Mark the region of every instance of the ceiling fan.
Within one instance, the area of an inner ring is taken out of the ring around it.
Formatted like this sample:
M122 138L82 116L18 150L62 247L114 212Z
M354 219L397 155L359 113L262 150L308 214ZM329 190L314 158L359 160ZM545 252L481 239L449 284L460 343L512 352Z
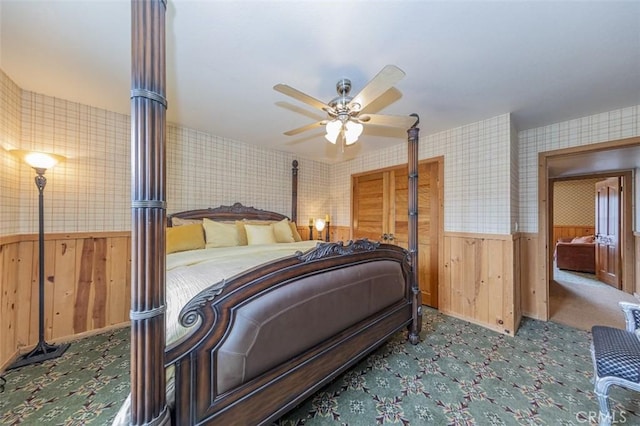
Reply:
M388 90L405 76L405 72L394 65L387 65L354 96L350 96L351 83L349 79L343 78L337 82L336 87L338 96L326 103L284 84L278 84L274 86L275 90L328 113L328 118L283 133L292 136L317 127L325 126L326 132L325 139L334 144L340 139L343 145L351 145L357 141L364 128L363 124L390 127L396 127L408 129L415 124L418 117L362 113L366 107Z

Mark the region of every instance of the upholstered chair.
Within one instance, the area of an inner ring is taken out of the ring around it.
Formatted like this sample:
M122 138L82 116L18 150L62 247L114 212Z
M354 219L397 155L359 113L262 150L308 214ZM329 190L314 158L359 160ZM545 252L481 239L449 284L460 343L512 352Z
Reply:
M594 368L594 387L599 403L599 426L610 426L614 420L616 413L612 414L609 403L609 394L610 386L615 385L640 392L640 305L626 302L619 303L624 313L626 321L626 330L604 326L593 326L591 351Z

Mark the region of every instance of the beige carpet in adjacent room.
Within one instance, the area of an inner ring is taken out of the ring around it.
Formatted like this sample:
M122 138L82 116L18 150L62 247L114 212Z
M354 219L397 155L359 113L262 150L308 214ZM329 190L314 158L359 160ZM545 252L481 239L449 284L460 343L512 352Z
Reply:
M589 331L593 325L606 325L614 327L625 328L624 316L618 305L619 300L635 303L640 303L638 299L632 295L621 291L596 280L594 274L586 274L560 270L556 268L554 272L554 280L551 281L549 290L550 316L551 321Z

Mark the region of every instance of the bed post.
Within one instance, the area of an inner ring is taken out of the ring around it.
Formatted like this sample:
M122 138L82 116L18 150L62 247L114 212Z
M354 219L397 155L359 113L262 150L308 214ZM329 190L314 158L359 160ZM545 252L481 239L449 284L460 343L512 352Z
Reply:
M166 219L165 192L165 140L166 134L165 61L165 28L166 0L131 0L131 62L131 138L132 204L131 326L131 425L170 425L170 419L166 403L166 392L164 359L165 343L165 235Z
M409 190L408 199L408 241L410 257L411 271L411 283L413 302L413 311L412 315L413 319L409 332L409 339L412 344L418 344L422 323L422 305L418 277L418 247L417 243L418 235L418 229L417 225L418 217L418 159L419 129L417 126L419 122L419 118L417 114L410 114L417 118L415 124L407 131L408 135L408 175L409 179L408 186Z
M291 217L291 221L297 223L297 206L298 184L298 161L293 159L292 166L292 198Z

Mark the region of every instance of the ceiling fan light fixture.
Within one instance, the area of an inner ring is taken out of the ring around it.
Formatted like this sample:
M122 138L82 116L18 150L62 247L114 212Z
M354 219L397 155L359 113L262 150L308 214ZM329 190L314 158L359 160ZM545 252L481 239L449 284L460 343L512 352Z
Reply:
M338 134L335 134L335 135L327 133L326 135L325 133L325 139L327 139L330 143L335 144L336 144Z
M326 130L328 134L333 135L338 135L342 127L342 123L339 119L336 119L329 121L326 126Z
M359 93L354 96L350 96L351 86L351 80L344 78L339 80L336 86L337 96L327 103L321 101L298 90L284 84L278 84L274 86L275 90L292 97L326 113L329 118L288 131L283 134L290 136L324 125L326 129L325 139L336 145L339 139L343 150L345 145L350 145L356 142L363 131L363 123L372 124L379 126L405 128L413 126L416 121L415 117L396 116L376 114L361 114L373 102L391 88L396 83L405 76L405 72L394 65L386 65L380 72L361 89Z
M350 145L356 142L363 131L363 125L357 122L349 120L345 125L345 141L346 145Z
M331 143L335 144L342 129L342 123L339 119L335 119L328 122L326 126L326 133L325 138Z
M358 139L358 137L345 133L345 144L347 145L351 145L355 143Z

